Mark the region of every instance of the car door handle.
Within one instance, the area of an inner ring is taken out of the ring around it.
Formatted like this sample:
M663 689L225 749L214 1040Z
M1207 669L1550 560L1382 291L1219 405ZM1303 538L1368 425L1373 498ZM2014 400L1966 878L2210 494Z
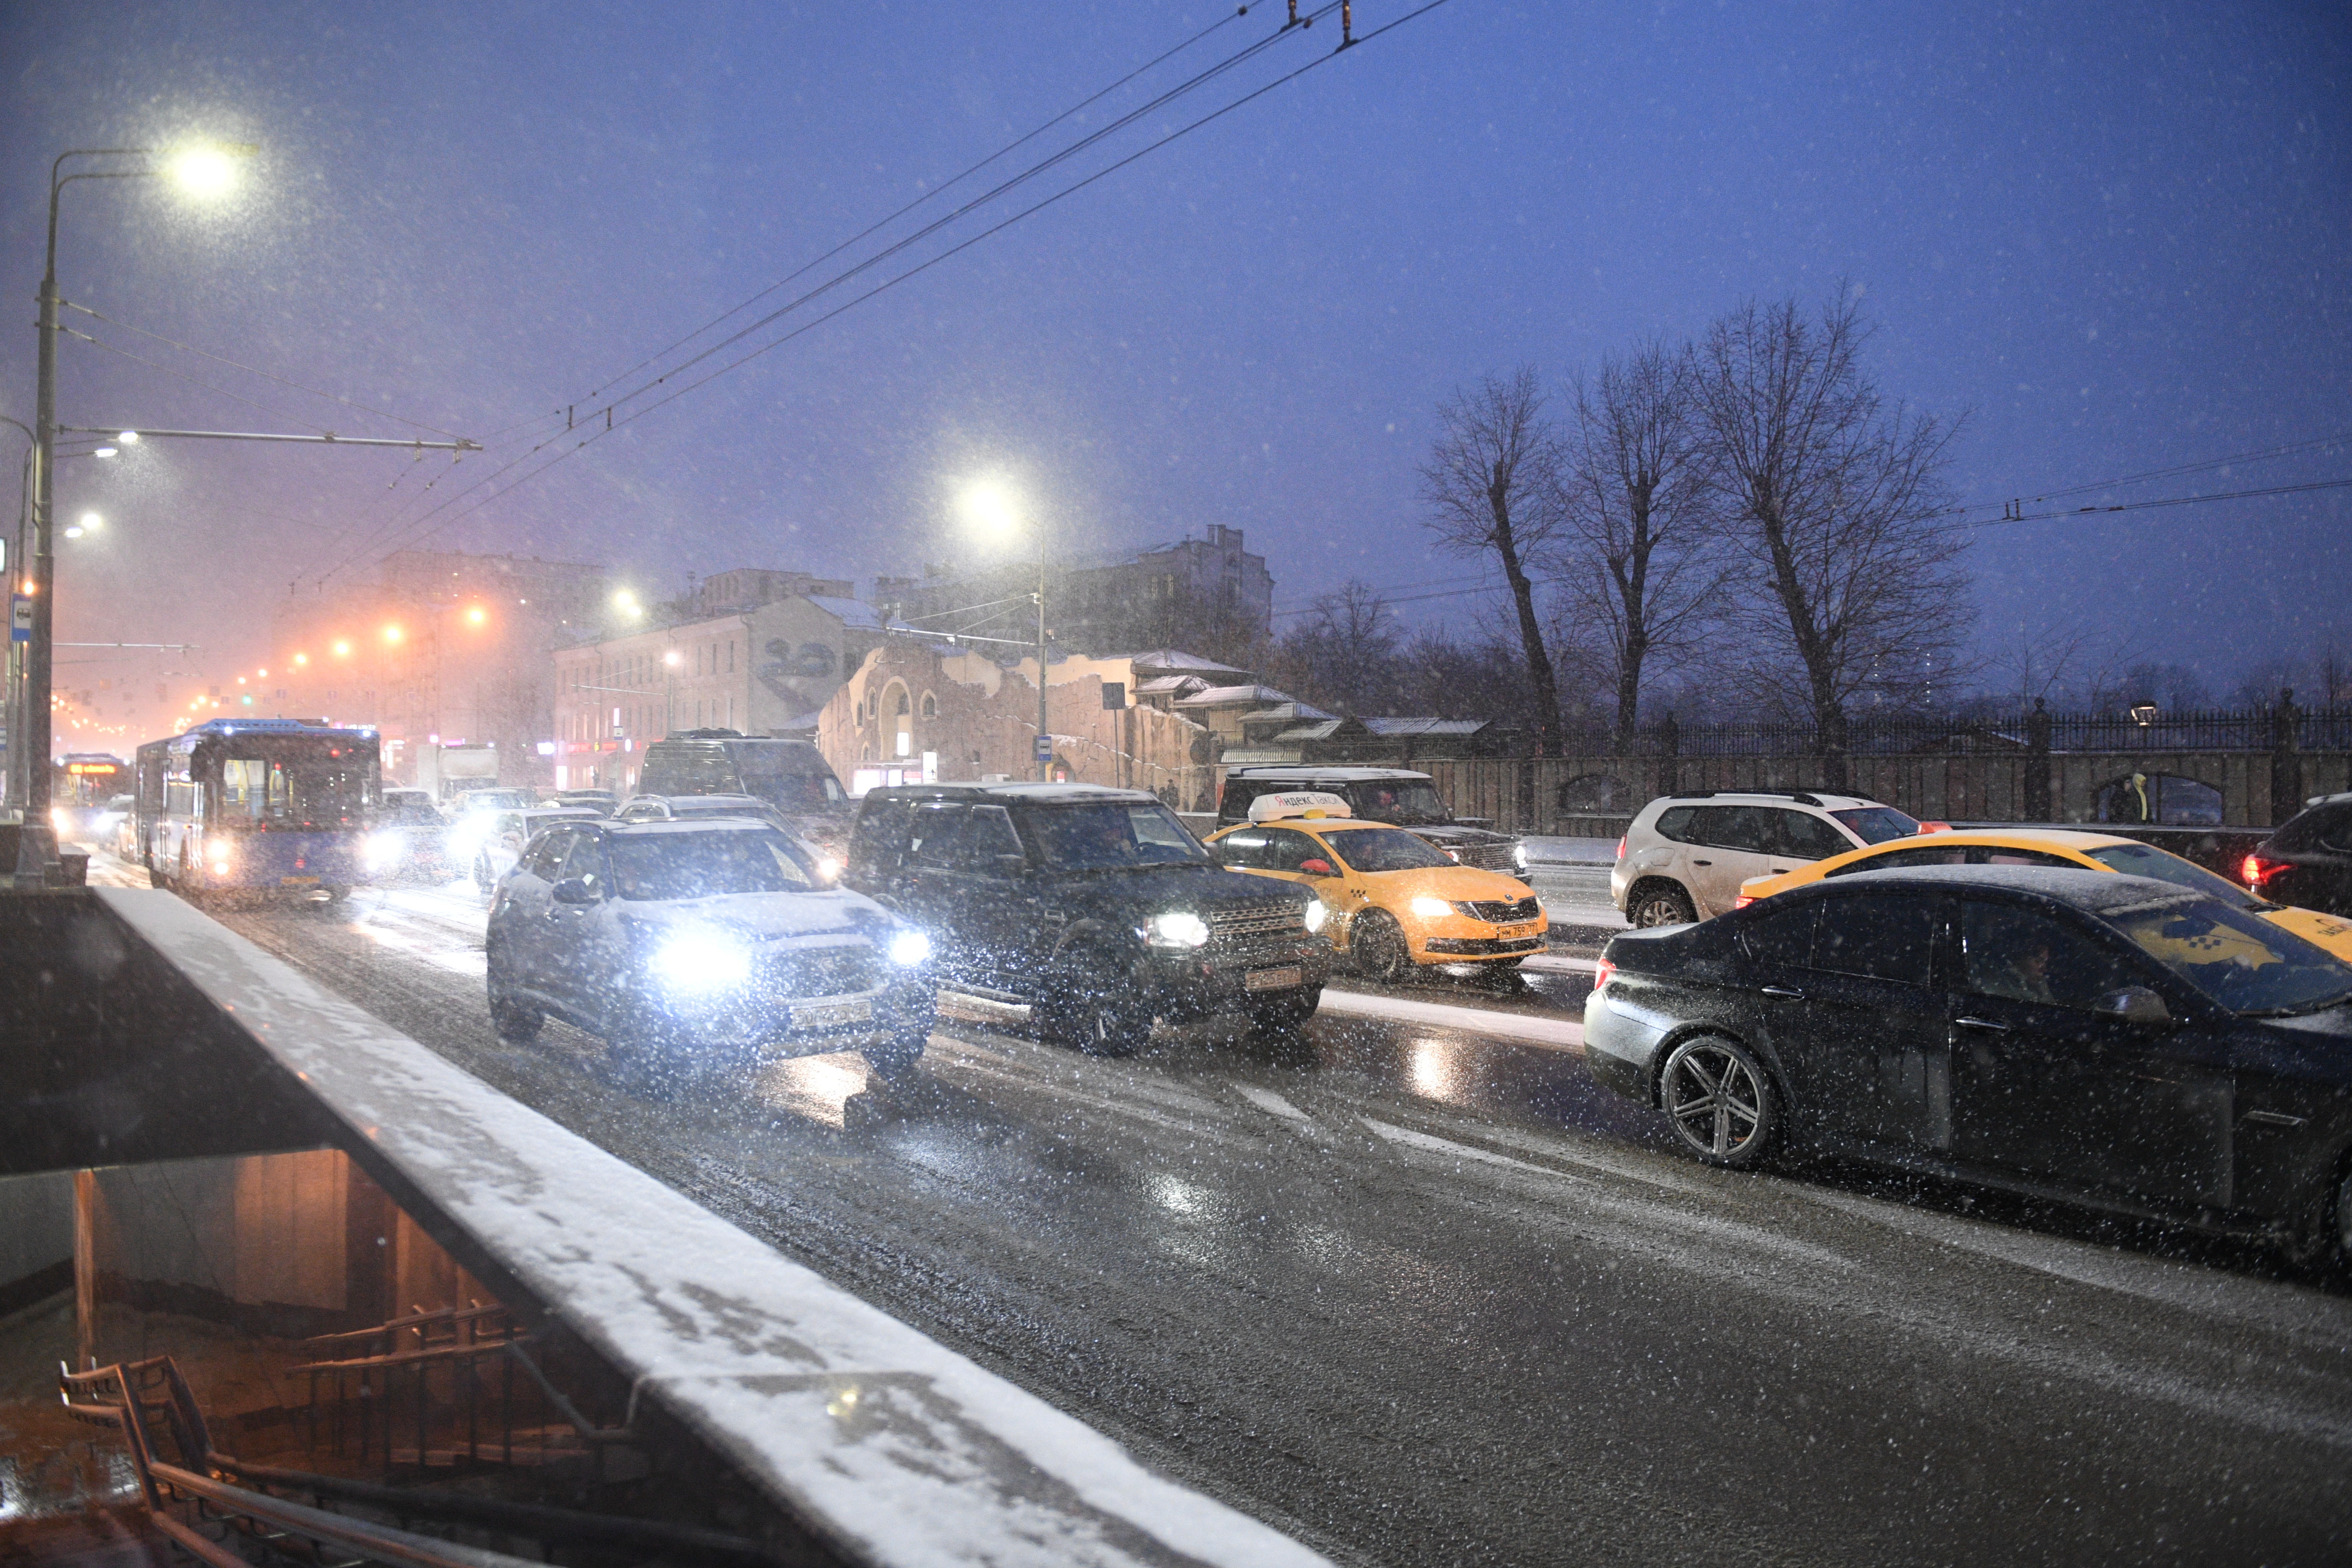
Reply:
M1696 866L1711 866L1712 862L1710 859L1694 858L1691 863Z
M1961 1016L1955 1020L1958 1026L1997 1032L2011 1032L2012 1026L2000 1022L1971 1016Z
M1762 994L1778 999L1802 1000L1804 995L1801 991L1778 986L1767 986L1762 988Z

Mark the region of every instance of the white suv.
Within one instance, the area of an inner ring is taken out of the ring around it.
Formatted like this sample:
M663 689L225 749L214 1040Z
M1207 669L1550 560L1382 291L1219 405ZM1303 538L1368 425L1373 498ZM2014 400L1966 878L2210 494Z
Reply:
M1746 792L1685 792L1654 799L1636 816L1620 844L1611 879L1612 900L1637 928L1682 923L1729 911L1735 906L1742 881L1780 873L1855 848L1919 834L1921 824L1895 808L1859 797L1811 793Z

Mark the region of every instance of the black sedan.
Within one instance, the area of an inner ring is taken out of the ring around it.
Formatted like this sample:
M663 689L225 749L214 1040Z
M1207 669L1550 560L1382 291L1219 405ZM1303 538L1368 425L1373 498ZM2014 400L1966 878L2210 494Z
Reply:
M2269 1238L2300 1251L2332 1244L2352 1256L2352 968L2275 925L2181 886L2090 870L1952 866L1859 874L1791 890L1706 923L1624 932L1610 940L1584 1019L1588 1066L1600 1082L1662 1110L1682 1144L1709 1163L1751 1168L1783 1145Z
M2352 916L2352 794L2321 797L2277 828L2244 859L2241 877L2258 895L2269 900L2337 915Z

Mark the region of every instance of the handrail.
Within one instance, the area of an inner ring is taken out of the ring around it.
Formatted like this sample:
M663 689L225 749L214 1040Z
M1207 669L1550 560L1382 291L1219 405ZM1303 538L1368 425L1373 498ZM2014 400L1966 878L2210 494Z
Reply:
M572 1535L689 1549L766 1560L772 1555L758 1541L695 1526L609 1515L590 1514L562 1509L455 1493L426 1492L249 1463L215 1451L209 1458L211 1465L253 1480L323 1496L336 1496L415 1514L509 1528L541 1535Z
M241 1488L167 1463L154 1462L150 1467L155 1479L181 1492L319 1542L343 1547L392 1568L545 1568L522 1558L438 1540L363 1521Z

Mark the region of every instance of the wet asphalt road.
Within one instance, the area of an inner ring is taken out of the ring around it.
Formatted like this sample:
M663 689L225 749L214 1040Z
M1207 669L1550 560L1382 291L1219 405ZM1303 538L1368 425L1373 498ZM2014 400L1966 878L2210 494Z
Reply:
M1649 1114L1590 1083L1568 1032L1589 981L1555 973L1508 996L1466 982L1330 995L1301 1041L1275 1048L1212 1028L1162 1036L1137 1060L1099 1062L970 1021L942 1026L915 1091L883 1101L853 1057L780 1065L736 1097L667 1106L626 1098L599 1082L596 1041L555 1025L530 1048L496 1041L482 1002L478 903L462 892L360 893L341 914L286 908L222 911L224 921L388 1022L882 1306L1125 1441L1149 1461L1349 1562L1389 1563L2328 1563L2352 1562L2352 1290L2248 1249L1971 1194L1806 1167L1747 1177L1710 1172L1675 1155Z

